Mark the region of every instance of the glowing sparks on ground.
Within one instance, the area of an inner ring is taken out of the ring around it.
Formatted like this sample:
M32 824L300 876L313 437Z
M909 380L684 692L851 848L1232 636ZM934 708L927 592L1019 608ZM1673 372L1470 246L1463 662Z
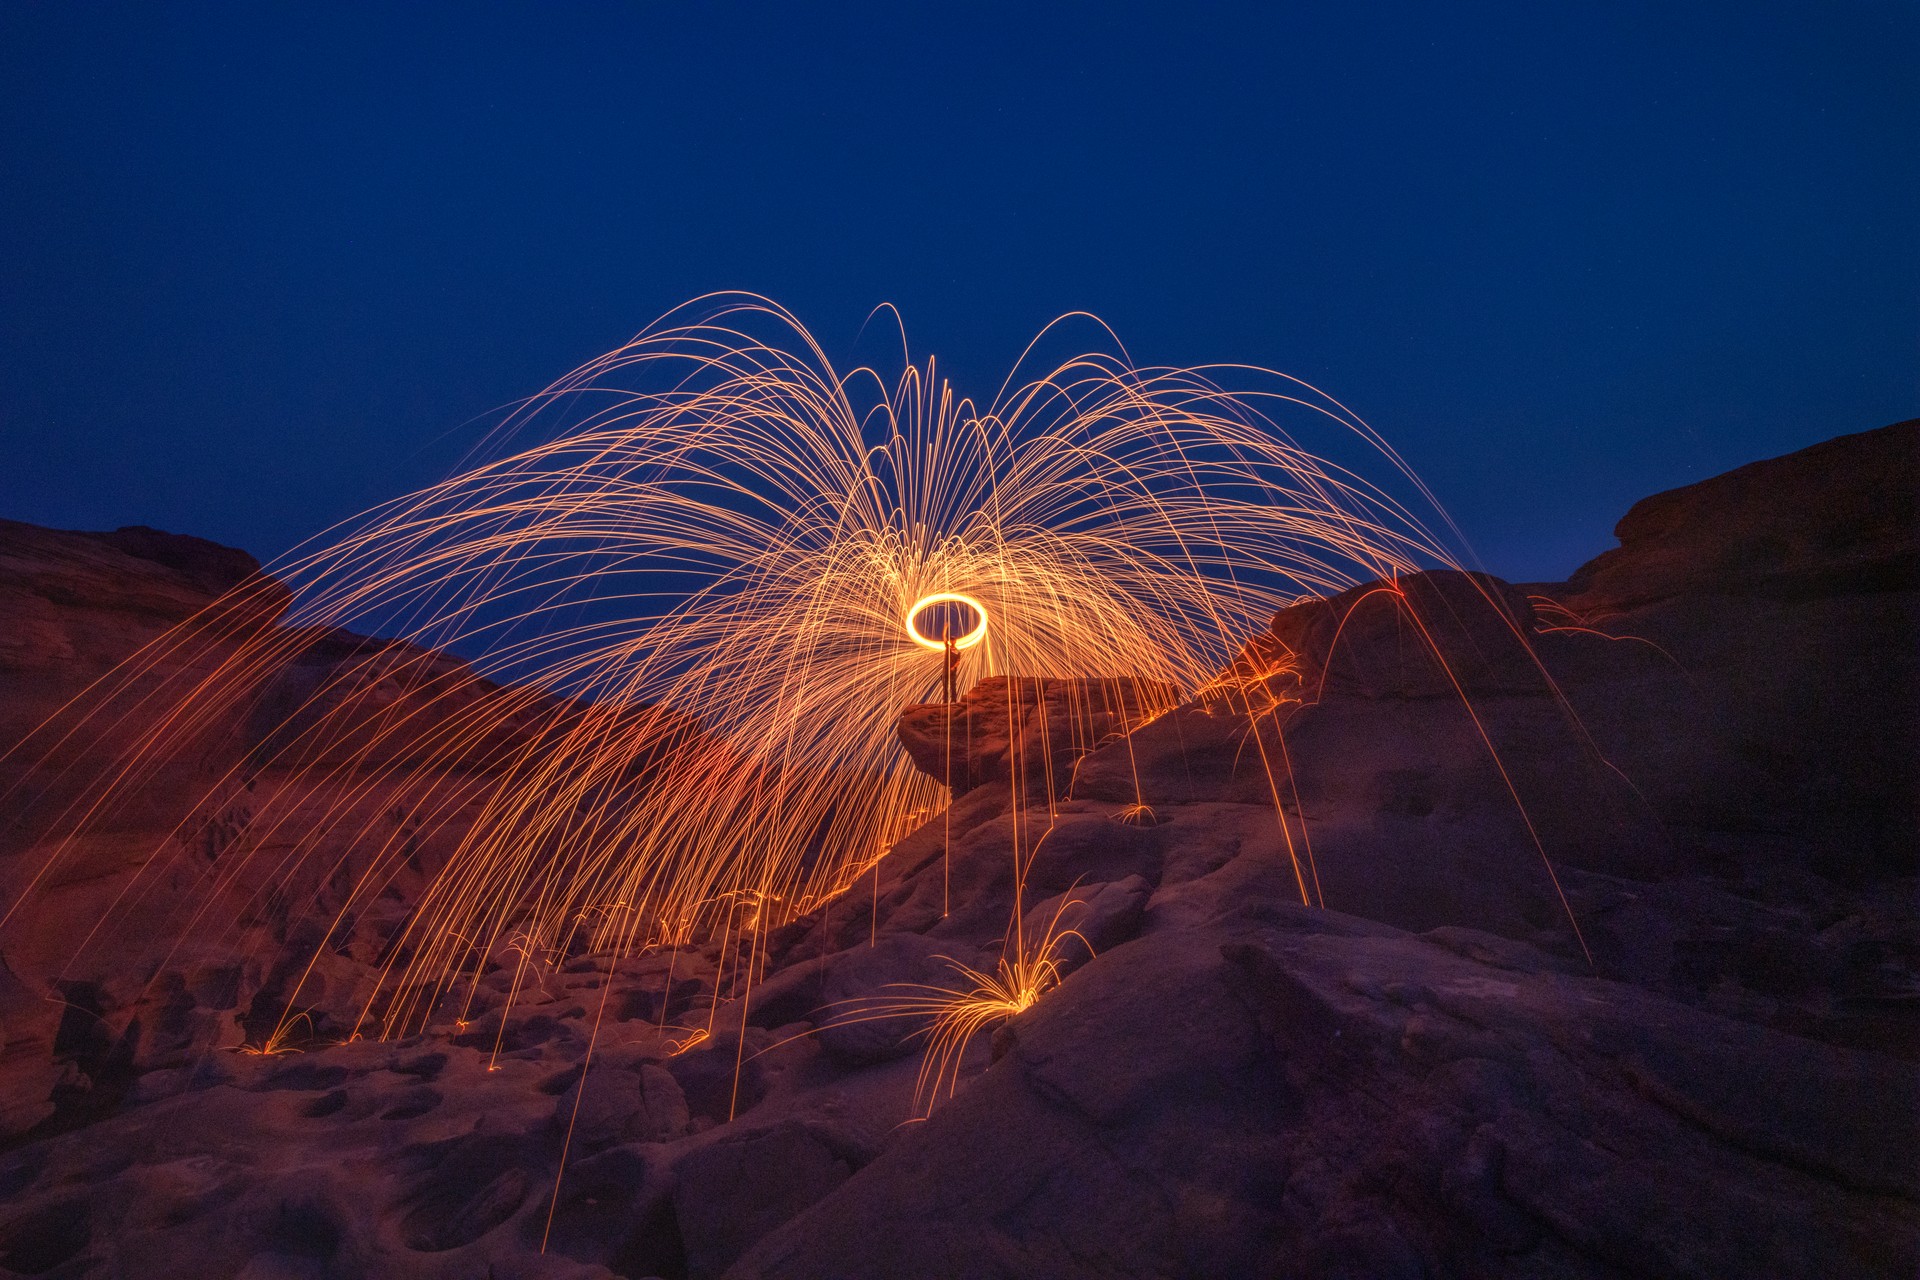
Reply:
M1073 959L1090 957L1093 948L1077 930L1062 927L1062 915L1081 902L1069 894L1061 901L1038 940L1028 940L1018 925L1009 933L1002 956L991 974L946 957L961 984L950 988L928 984L892 984L902 995L879 995L854 1001L832 1018L837 1025L866 1021L911 1018L925 1019L926 1026L914 1034L925 1038L926 1049L915 1087L915 1111L927 1115L942 1096L955 1092L969 1045L983 1031L1000 1026L1029 1009L1061 981L1064 967Z
M301 1047L294 1043L298 1033L296 1029L304 1026L308 1035L312 1033L312 1019L308 1013L301 1012L288 1017L283 1018L263 1042L257 1045L247 1044L237 1046L236 1051L244 1055L269 1057L302 1052Z

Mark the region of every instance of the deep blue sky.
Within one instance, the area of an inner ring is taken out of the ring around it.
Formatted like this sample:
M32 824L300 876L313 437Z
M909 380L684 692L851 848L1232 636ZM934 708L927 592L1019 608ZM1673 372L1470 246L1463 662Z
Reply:
M310 532L444 472L460 424L545 384L696 293L742 287L780 299L841 353L876 302L897 303L916 347L985 395L1038 326L1069 309L1098 312L1143 363L1255 362L1308 378L1367 416L1426 476L1492 569L1517 578L1557 577L1611 543L1610 525L1633 499L1749 460L1920 413L1920 76L1920 5L1888 3L1088 4L91 5L48 1L0 8L0 515L72 528L148 523L276 554Z

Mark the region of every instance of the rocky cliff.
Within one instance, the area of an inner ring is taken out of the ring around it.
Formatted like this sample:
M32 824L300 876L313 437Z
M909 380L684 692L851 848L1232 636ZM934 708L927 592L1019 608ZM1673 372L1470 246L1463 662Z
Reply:
M472 776L524 732L530 695L489 684L451 656L329 629L283 625L287 593L242 552L138 527L101 535L0 523L0 835L0 1133L11 1139L61 1131L113 1110L138 1078L247 1041L279 1016L283 989L302 970L350 888L382 857L388 869L379 897L338 928L315 976L342 1006L481 807L485 790ZM465 718L489 719L493 729L463 752L423 751L437 727ZM306 830L330 833L303 868L288 875L285 854ZM214 698L189 693L216 669L230 673ZM325 720L327 752L309 749L301 729ZM118 780L111 804L100 803L105 781Z
M155 961L154 974L56 987L47 944L7 951L7 1056L65 1074L60 1100L14 1092L15 1138L0 1162L0 1267L17 1274L521 1276L1540 1276L1911 1275L1920 1263L1920 923L1915 906L1920 423L1845 438L1638 503L1619 526L1620 544L1561 584L1516 587L1473 574L1424 574L1288 609L1215 686L1180 706L1091 686L979 687L958 707L909 711L901 735L921 765L962 793L841 898L779 930L643 954L544 957L509 1009L510 968L492 971L472 1017L403 1042L322 1045L275 1057L204 1047L235 1043L292 925L253 922L254 968ZM23 620L0 707L20 727L214 589L147 533L122 544L7 526L0 605ZM930 1011L900 999L1045 950L1065 976L1022 1012L973 1038L945 1084L923 1087ZM15 1039L15 1009L59 996L55 1026ZM366 643L332 635L302 662L366 662ZM75 895L41 917L72 929L96 900ZM221 752L249 749L249 719L214 735ZM339 785L288 767L276 788ZM102 893L124 875L104 853L93 863ZM58 788L16 762L16 786ZM338 953L343 984L370 953Z

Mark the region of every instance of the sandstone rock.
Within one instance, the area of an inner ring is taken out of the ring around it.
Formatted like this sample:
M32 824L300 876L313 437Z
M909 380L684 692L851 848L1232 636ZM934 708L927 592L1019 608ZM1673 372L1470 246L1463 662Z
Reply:
M176 1069L215 1048L263 1038L279 1025L298 987L300 1037L325 1040L347 1035L406 905L481 812L472 780L531 734L529 712L552 701L489 684L456 658L400 643L281 625L288 594L242 552L142 528L81 535L0 521L0 794L0 914L31 890L33 905L8 922L5 956L20 998L0 994L0 1072L15 1103L0 1112L0 1132L10 1136L41 1124L65 1125L113 1095L100 1081L104 1050L84 1059L55 1050L55 1030L73 1001L52 988L55 975L88 985L85 1006L124 1042L135 1072ZM181 691L245 651L252 676L193 706L199 732L171 734L172 756L129 754L175 709ZM381 875L387 894L347 912L330 939L319 921L342 907L383 849L401 863ZM459 758L426 748L437 727L466 715L492 726ZM285 866L286 832L323 832L301 868ZM115 776L122 788L89 827L75 832L72 821ZM302 735L325 722L324 753ZM114 668L147 645L137 668Z
M1138 932L1154 888L1137 875L1121 881L1084 885L1042 901L1025 910L1026 934L1035 944L1050 932L1057 936L1078 935L1059 947L1064 970L1071 971L1093 955L1132 939Z
M372 726L426 684L473 709L500 695L445 656L335 633L305 635L260 690L280 711L220 723L200 759L157 768L117 829L76 850L33 927L9 932L0 988L0 1074L14 1129L0 1153L0 1268L42 1274L492 1276L1051 1275L1550 1276L1911 1274L1919 1263L1920 925L1912 867L1914 604L1910 426L1765 464L1646 504L1622 524L1623 546L1565 585L1516 589L1476 575L1426 574L1286 610L1207 696L1155 717L1126 702L1089 717L1094 683L983 686L968 696L1001 719L918 708L904 734L957 797L845 897L760 939L542 966L509 1012L506 969L483 974L471 1020L398 1043L335 1043L424 872L403 870L390 911L361 913L337 940L288 904L204 895L206 868L232 869L263 811L302 821L411 757L403 740L268 769L206 803L176 854L193 874L155 875L110 964L62 974L49 964L149 860L183 790L246 751L289 744L283 711L317 694L347 722ZM0 529L0 637L18 665L0 672L0 715L24 716L248 567L189 545ZM959 983L944 954L991 970L1020 901L1030 933L1058 907L1098 950L1032 1007L979 1037L925 1123L917 1121L914 1019L812 1030L836 1003L887 998L890 982ZM234 1051L275 1026L307 952L323 943L312 1034L275 1056ZM430 868L460 827L426 828L382 792L366 800L365 829ZM235 927L207 946L176 928L182 903ZM0 874L43 838L17 823L0 837ZM734 977L753 943L766 977L744 1005ZM957 722L968 742L963 771L946 773L945 734ZM18 768L11 779L57 805L58 784ZM325 912L338 900L323 880L296 886ZM1522 813L1554 862L1557 892Z
M1914 555L1920 528L1920 420L1911 420L1875 430L1838 437L1782 457L1756 462L1690 486L1654 495L1635 504L1615 528L1621 544L1578 569L1564 587L1565 602L1578 610L1622 610L1681 595L1827 596L1920 590L1920 563Z
M1272 661L1282 662L1296 674L1301 700L1318 703L1334 696L1457 699L1462 695L1541 694L1546 679L1531 650L1535 627L1534 608L1522 591L1489 575L1436 570L1358 587L1332 598L1305 601L1277 614L1265 639Z
M923 1013L900 1013L896 1008L900 1003L927 999L929 987L951 988L963 982L950 957L953 947L915 933L892 934L869 947L856 946L830 960L823 991L824 1005L817 1039L825 1051L843 1064L868 1065L903 1056L924 1045L924 1033L931 1019Z
M1914 1137L1919 1080L1912 1064L1786 1040L1596 979L1489 970L1416 939L1277 903L1217 930L1163 932L1102 955L1021 1020L1016 1048L972 1087L825 1200L754 1247L732 1274L1177 1275L1266 1274L1659 1275L1818 1274L1845 1259L1882 1275L1912 1268L1920 1215L1898 1155ZM1848 1082L1840 1092L1808 1089L1806 1071Z
M1920 869L1920 784L1914 768L1920 753L1920 551L1920 420L1837 439L1642 501L1618 526L1622 545L1579 569L1567 584L1535 589L1560 624L1633 639L1608 642L1615 651L1638 647L1668 659L1627 679L1570 665L1564 683L1584 723L1685 844L1726 844L1720 833L1791 835L1797 860L1821 874L1854 880Z
M681 1235L686 1247L687 1275L693 1280L719 1276L747 1246L833 1190L849 1176L849 1165L818 1137L798 1126L785 1127L717 1142L690 1153L676 1164L675 1209Z
M958 702L906 708L898 723L899 737L918 767L961 795L989 780L1010 778L1038 793L1060 793L1076 760L1104 742L1172 706L1178 695L1169 687L1150 681L1126 679L1050 679L1000 676L983 679Z
M686 1099L675 1077L663 1067L644 1062L633 1069L603 1064L584 1073L584 1088L569 1088L557 1096L553 1112L557 1124L571 1126L574 1139L587 1152L632 1142L669 1142L686 1134L690 1128L690 1113Z

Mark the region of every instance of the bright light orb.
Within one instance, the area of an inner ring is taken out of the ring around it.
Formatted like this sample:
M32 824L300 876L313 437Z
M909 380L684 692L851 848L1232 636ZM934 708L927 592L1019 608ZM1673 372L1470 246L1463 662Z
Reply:
M954 641L954 647L958 650L969 649L985 639L987 628L987 614L980 602L964 594L952 592L940 592L925 596L915 603L906 615L905 623L908 634L917 643L932 650L943 651L946 647L946 641L925 636L917 629L916 622L919 615L930 606L943 603L957 603L972 609L978 618L976 625L965 635Z

